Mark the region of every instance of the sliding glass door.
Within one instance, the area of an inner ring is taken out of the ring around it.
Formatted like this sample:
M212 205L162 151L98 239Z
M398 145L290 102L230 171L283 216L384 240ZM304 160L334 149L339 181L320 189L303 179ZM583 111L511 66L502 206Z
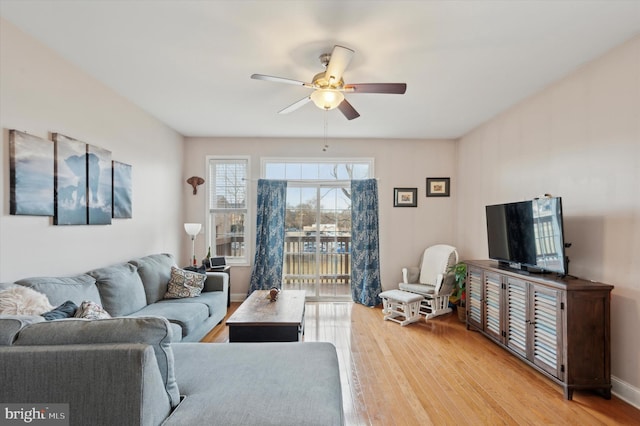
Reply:
M349 188L339 184L316 184L308 183L300 184L290 183L287 192L287 208L285 220L285 240L283 289L304 289L307 293L307 298L323 300L338 300L350 298L350 264L351 216Z

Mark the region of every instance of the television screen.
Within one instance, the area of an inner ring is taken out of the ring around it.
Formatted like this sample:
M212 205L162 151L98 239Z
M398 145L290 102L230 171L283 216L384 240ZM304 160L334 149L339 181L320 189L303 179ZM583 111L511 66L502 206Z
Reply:
M531 271L537 270L567 274L564 251L562 208L561 197L543 198L526 201L486 206L486 211L489 257L495 260L524 266Z

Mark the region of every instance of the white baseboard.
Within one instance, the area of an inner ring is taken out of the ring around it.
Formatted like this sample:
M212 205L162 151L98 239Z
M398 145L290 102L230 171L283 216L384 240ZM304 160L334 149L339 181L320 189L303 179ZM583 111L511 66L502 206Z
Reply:
M617 397L639 409L640 409L640 389L631 385L631 384L625 382L614 376L611 377L612 383L612 393Z
M247 295L243 293L239 294L234 294L233 292L230 296L230 300L233 302L243 302L247 297Z

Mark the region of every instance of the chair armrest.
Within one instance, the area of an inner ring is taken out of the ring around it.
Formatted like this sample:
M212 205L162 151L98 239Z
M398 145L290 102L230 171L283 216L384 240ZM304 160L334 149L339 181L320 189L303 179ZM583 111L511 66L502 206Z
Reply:
M416 267L404 267L406 268L402 268L402 271L403 283L418 283L419 280L420 268Z

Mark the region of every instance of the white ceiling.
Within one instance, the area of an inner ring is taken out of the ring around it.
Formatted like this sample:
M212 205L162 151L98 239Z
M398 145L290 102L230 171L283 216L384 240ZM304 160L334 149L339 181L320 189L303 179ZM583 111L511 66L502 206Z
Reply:
M323 137L327 115L329 137L430 138L457 138L497 114L566 75L615 46L640 33L640 1L551 1L374 1L246 0L242 1L114 0L69 1L55 0L0 0L0 15L27 32L100 81L185 136ZM407 82L406 95L350 94L346 96L362 117L348 122L337 109L324 113L311 103L286 116L276 112L311 93L306 88L249 79L253 72L307 81L323 69L317 56L330 51L334 44L341 44L357 51L344 76L346 83Z

